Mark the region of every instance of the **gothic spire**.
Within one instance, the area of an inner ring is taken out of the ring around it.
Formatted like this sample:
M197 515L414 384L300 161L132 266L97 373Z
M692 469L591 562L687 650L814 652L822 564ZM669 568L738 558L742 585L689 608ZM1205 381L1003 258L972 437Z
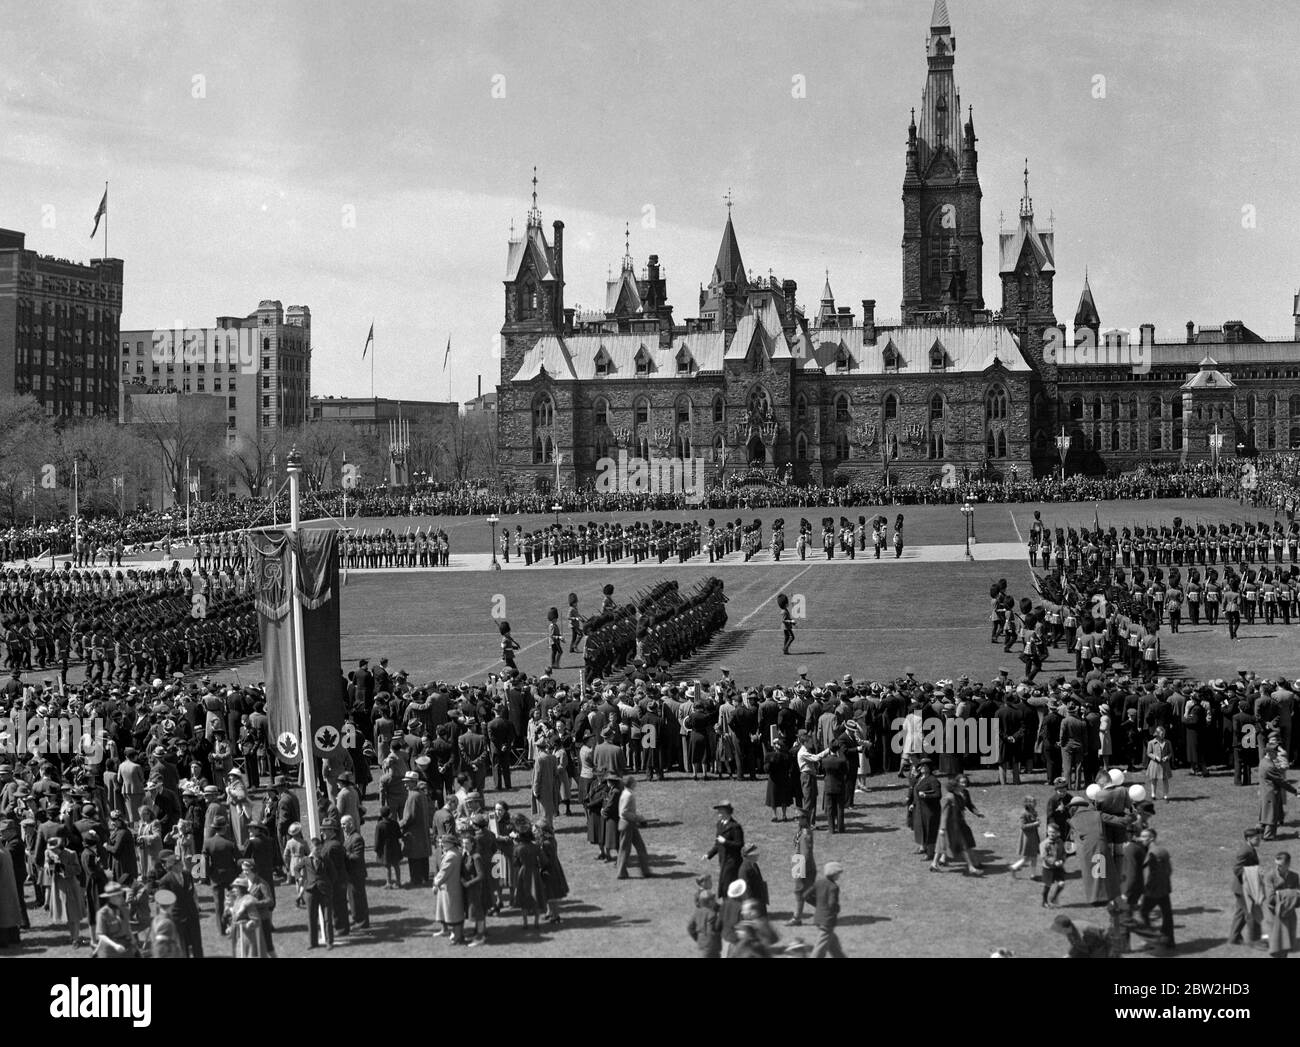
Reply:
M1024 172L1024 193L1021 199L1020 206L1020 218L1033 220L1033 213L1032 200L1029 194L1028 175L1028 162L1026 157Z
M541 216L540 211L537 205L537 169L535 164L533 168L532 187L532 206L528 213L528 228L541 228Z

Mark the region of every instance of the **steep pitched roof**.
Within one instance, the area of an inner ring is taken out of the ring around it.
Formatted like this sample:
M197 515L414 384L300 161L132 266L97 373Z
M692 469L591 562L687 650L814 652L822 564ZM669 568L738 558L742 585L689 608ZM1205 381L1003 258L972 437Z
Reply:
M555 279L554 268L554 254L547 242L540 226L529 227L524 239L510 241L508 247L508 256L505 281L516 280L526 257L531 254L535 261L535 267L541 280L550 281Z
M720 284L732 279L743 287L747 281L738 243L730 213L728 215L712 277L712 283Z
M853 375L883 375L894 371L885 367L886 352L891 349L898 354L898 374L924 376L930 375L930 352L937 341L946 353L946 372L981 373L996 365L1012 372L1023 373L1031 370L1013 333L999 324L971 325L906 326L878 330L876 344L864 343L861 327L809 331L811 346L799 362L801 369ZM845 371L836 371L836 358L841 349L847 353L850 367Z
M1088 281L1085 275L1085 282L1074 319L1075 328L1095 326L1101 322Z
M638 313L643 311L642 301L634 274L630 269L623 269L618 278L607 281L607 290L606 313L614 313L618 311L620 299L624 300L628 313Z
M1054 234L1050 232L1040 232L1036 227L1031 216L1020 219L1014 232L1000 234L1000 274L1008 274L1015 271L1026 248L1030 251L1036 268L1042 272L1054 272Z
M947 6L946 0L935 0L934 6L930 23L932 28L950 28L951 24Z
M540 369L545 368L547 375L555 381L587 381L604 382L637 379L636 358L642 351L650 362L650 373L653 378L688 378L676 370L676 358L684 346L696 366L696 372L721 372L725 334L721 330L677 335L667 347L660 347L657 335L602 333L574 335L566 337L544 336L526 352L522 364L512 380L526 381L538 376ZM602 350L609 360L608 374L597 375L596 361Z
M1218 363L1214 358L1207 354L1202 360L1199 365L1198 371L1194 374L1182 385L1181 389L1190 391L1210 389L1219 390L1229 390L1236 387L1232 380L1220 371Z

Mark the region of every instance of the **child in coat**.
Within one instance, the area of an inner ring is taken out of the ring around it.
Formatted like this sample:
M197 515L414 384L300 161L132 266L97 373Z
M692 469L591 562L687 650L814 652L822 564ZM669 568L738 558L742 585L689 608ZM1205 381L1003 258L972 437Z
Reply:
M1065 865L1066 855L1065 844L1055 823L1049 822L1047 826L1047 839L1042 852L1043 865L1042 882L1043 886L1041 903L1043 907L1054 908L1065 884Z
M1018 845L1017 850L1018 857L1010 866L1013 879L1017 878L1018 871L1028 863L1031 870L1031 877L1037 874L1037 867L1040 850L1039 829L1039 821L1035 798L1027 795L1024 799L1024 809L1020 816Z
M385 889L396 889L401 887L402 842L400 826L387 805L380 808L379 820L376 827L374 846L376 855L385 866L386 874Z
M303 872L310 849L304 840L300 823L295 822L288 828L288 837L282 858L287 877L296 887L295 906L301 908L305 906Z
M721 929L716 898L711 890L702 890L696 896L696 907L687 928L688 933L696 944L702 958L720 958L722 954L721 945Z

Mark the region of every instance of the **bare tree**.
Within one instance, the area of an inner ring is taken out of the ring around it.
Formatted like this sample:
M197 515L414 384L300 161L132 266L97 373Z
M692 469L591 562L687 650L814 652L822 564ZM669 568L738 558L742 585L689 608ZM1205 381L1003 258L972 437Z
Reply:
M28 511L33 511L43 464L54 462L57 437L52 423L33 396L0 396L0 488L7 506L7 518L13 523L18 519L20 502L29 492L33 502Z
M145 455L147 448L140 434L127 426L120 426L103 418L87 420L67 426L62 430L59 463L62 483L69 485L73 483L74 462L78 479L79 497L78 511L83 512L108 509L120 513L123 508L117 484L125 484L126 477L133 474Z
M225 427L223 402L219 398L203 396L185 396L175 393L134 395L128 398L128 422L138 426L137 430L153 451L161 455L164 484L171 487L174 500L178 502L185 499L186 465L188 461L190 470L224 464Z
M261 434L240 432L224 448L225 461L232 474L241 482L249 494L257 497L271 494L278 485L275 474L283 464L290 441L290 435L280 430L272 430Z

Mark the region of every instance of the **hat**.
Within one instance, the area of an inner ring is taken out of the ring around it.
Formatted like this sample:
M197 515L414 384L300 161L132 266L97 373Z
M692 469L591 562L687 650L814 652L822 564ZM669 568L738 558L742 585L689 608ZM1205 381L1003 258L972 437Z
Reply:
M605 775L604 780L605 782L613 781L617 782L622 780L618 774L610 772Z
M745 895L747 888L744 880L736 879L731 882L727 889L727 894L728 898L735 899L741 898Z
M1083 796L1073 796L1067 804L1068 807L1081 806L1087 806L1092 802Z
M121 884L114 881L109 881L104 887L100 889L99 894L101 898L117 897L122 895L126 892Z
M336 776L338 781L351 783L355 782L354 775L349 771L343 771ZM417 765L419 762L417 759Z
M420 779L420 775L413 771L406 771L403 776L403 782L419 783Z
M1063 777L1057 777L1051 782L1052 786L1058 788L1068 786L1067 780Z
M713 810L725 810L729 812L733 811L734 809L733 805L728 801L723 801L713 805Z
M748 856L757 853L759 848L756 843L751 842L743 845L741 852L742 856Z
M824 874L827 878L844 872L842 864L833 861L827 863L824 868Z
M240 864L241 869L246 870L255 870L256 864L252 859L243 859Z
M302 827L300 822L294 822L289 826L288 831L289 835L294 836L298 836L302 834Z
M288 787L290 784L286 775L276 775L273 781L273 785Z

